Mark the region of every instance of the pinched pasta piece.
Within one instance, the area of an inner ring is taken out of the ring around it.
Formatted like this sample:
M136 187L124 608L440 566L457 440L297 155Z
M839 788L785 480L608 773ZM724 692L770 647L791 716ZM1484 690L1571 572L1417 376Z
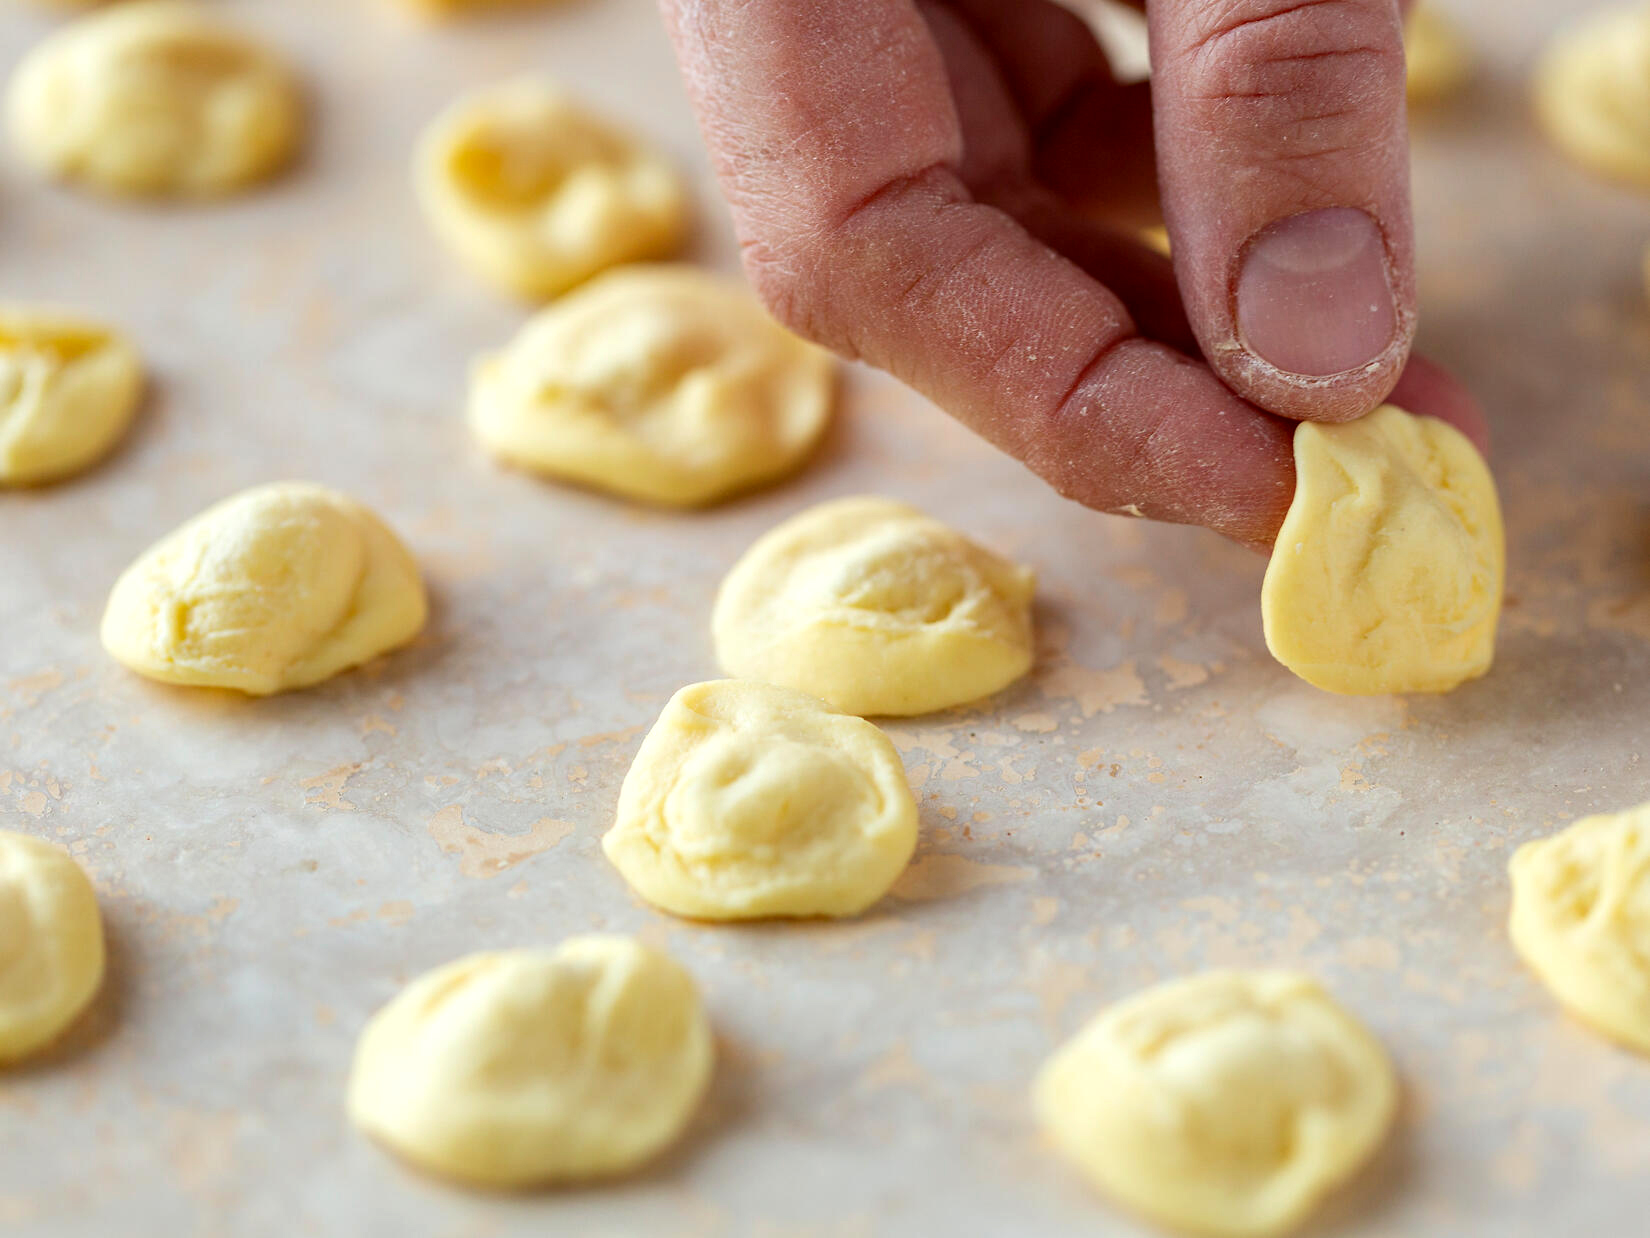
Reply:
M1344 694L1443 692L1484 674L1492 663L1504 578L1503 527L1495 483L1481 454L1455 427L1387 405L1351 423L1300 423L1294 432L1296 490L1265 575L1261 601L1266 642L1277 660L1316 687Z
M687 194L679 176L666 161L633 137L575 104L553 86L535 79L519 79L477 91L457 101L431 125L420 143L415 176L421 200L435 233L482 276L505 290L531 298L550 298L615 264L668 256L681 242L686 228Z
M921 714L969 702L1002 689L1030 669L1034 648L1031 606L1036 580L1031 570L1014 565L911 507L883 498L859 497L828 502L794 517L758 540L727 576L718 595L712 620L718 660L729 675L786 685L817 696L840 709L863 716Z
M1641 3L1628 7L1609 9L1589 15L1554 41L1537 71L1534 92L1537 114L1550 138L1571 157L1599 173L1650 189L1650 4Z
M1148 1219L1193 1233L1234 1238L1259 1238L1283 1233L1300 1223L1328 1191L1355 1172L1383 1141L1394 1116L1398 1088L1382 1046L1310 978L1286 971L1211 972L1157 986L1104 1010L1049 1060L1037 1077L1033 1099L1041 1124L1059 1148L1102 1190Z
M1623 1045L1650 1055L1650 804L1626 812L1583 818L1556 835L1521 845L1511 860L1512 904L1509 927L1514 947L1560 1002L1591 1026Z
M83 870L63 849L28 835L0 830L0 1064L20 1059L45 1047L66 1029L95 996L104 975L105 951L101 918L94 889Z
M904 869L916 846L918 813L898 755L890 740L872 725L796 690L760 683L730 680L693 685L675 694L643 744L622 786L615 824L602 841L605 852L638 895L673 914L715 920L784 916L846 916L860 913L883 895Z
M686 506L705 504L796 470L817 443L830 418L835 370L828 355L777 326L748 294L718 278L686 267L639 267L610 272L544 309L503 352L484 358L474 367L469 412L471 426L484 446L504 461L648 502Z
M203 512L152 547L119 578L111 594L101 627L104 646L118 661L148 677L170 683L230 688L260 696L315 684L411 640L424 625L428 606L417 566L401 542L373 513L345 496L310 483L277 483L243 492Z
M61 311L14 305L0 305L0 485L36 484L63 478L85 469L108 453L128 428L141 399L143 376L139 356L124 335L96 323Z
M611 1176L637 1167L677 1138L698 1106L712 1073L714 1050L709 1022L692 978L669 957L625 937L587 936L566 940L557 949L475 954L428 973L408 986L370 1020L359 1041L349 1087L348 1107L355 1124L422 1168L478 1185L520 1187Z
M25 157L46 173L112 194L198 197L222 194L266 177L288 159L298 141L302 120L298 88L286 64L260 43L232 27L209 8L183 0L135 0L83 17L35 47L15 72L8 99L11 134Z

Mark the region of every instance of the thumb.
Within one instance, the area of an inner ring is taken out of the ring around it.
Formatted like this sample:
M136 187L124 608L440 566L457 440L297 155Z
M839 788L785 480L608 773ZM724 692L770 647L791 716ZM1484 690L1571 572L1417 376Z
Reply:
M1414 333L1413 239L1409 197L1404 61L1399 0L1155 0L1149 6L1160 178L1178 280L1195 333L1210 364L1239 394L1272 411L1295 418L1342 420L1362 415L1387 396L1403 369Z

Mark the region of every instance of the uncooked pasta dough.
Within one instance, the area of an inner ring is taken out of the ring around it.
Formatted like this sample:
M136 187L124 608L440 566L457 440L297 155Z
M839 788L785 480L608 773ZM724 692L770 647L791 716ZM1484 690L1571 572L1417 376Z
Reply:
M230 688L259 696L312 685L410 641L423 626L427 612L426 596L416 563L394 533L360 503L323 487L305 483L277 483L242 492L196 516L148 550L118 579L101 623L103 644L116 659L144 676L171 683Z
M796 690L755 682L729 680L694 685L677 692L645 740L622 786L615 823L603 840L604 850L632 887L650 903L679 915L718 920L778 916L845 916L860 913L883 895L905 867L916 845L918 813L898 754L890 740L871 724Z
M1352 694L1443 692L1485 673L1491 665L1504 582L1503 528L1496 488L1484 458L1452 425L1386 405L1351 423L1300 423L1294 432L1296 490L1264 577L1262 611L1266 642L1279 661L1308 682L1333 692Z
M675 168L639 140L572 101L558 89L537 79L520 79L478 90L455 103L430 126L420 143L415 174L420 198L435 233L481 276L504 290L535 299L553 296L615 264L669 256L681 243L687 225L687 193Z
M1624 812L1583 818L1558 834L1522 845L1511 860L1512 902L1509 931L1516 949L1559 1001L1585 1022L1620 1043L1650 1055L1650 804Z
M142 366L136 350L121 333L77 315L22 305L0 305L0 485L35 484L60 479L85 469L109 452L127 429L138 406L143 388Z
M712 622L718 659L727 674L794 687L861 716L921 714L969 702L996 692L1025 674L1033 662L1034 640L1031 610L1035 576L910 506L883 498L859 497L828 502L790 519L757 541L727 576L717 598Z
M1438 102L1460 91L1472 74L1472 55L1460 30L1449 17L1432 3L1418 3L1410 12L1405 23L1404 38L1407 72L1407 97L1412 106Z
M1537 114L1550 138L1570 156L1595 171L1650 190L1650 4L1640 3L1630 7L1608 9L1585 16L1580 24L1558 35L1537 70L1534 91Z
M569 939L555 949L473 954L415 980L370 1020L359 1041L349 1087L348 1110L357 1125L418 1166L460 1180L494 1187L521 1187L615 1175L639 1166L680 1136L707 1089L714 1058L712 1031L693 979L669 957L626 937L590 936Z
M1253 1238L1284 1233L1302 1222L1325 1194L1356 1171L1382 1142L1394 1117L1397 1089L1391 1065L1379 1043L1309 977L1287 971L1209 972L1154 987L1104 1010L1051 1058L1036 1079L1034 1101L1041 1124L1062 1152L1108 1195L1152 1221L1195 1234Z
M564 2L564 0L392 0L400 6L424 16L445 18L494 11L543 7Z
M558 300L527 324L505 350L481 359L473 369L469 410L470 425L487 451L514 465L644 501L675 506L701 506L796 470L814 448L829 421L835 369L829 355L785 331L740 287L692 268L647 266L613 270Z
M112 194L155 196L209 196L226 192L267 176L289 157L301 132L301 107L295 79L283 61L257 40L240 32L212 8L181 0L135 0L85 15L37 46L18 67L9 92L9 121L14 140L27 160L51 175Z
M105 963L103 928L95 892L83 869L61 848L28 835L0 830L0 1066L43 1049L68 1027L93 998L102 982Z

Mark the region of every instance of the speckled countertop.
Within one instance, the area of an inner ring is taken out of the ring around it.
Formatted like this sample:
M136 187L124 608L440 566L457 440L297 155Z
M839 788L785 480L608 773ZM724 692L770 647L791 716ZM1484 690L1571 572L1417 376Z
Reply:
M538 66L655 136L702 177L704 260L728 266L734 254L649 0L587 0L533 16L426 31L356 0L228 3L268 29L306 65L319 124L306 166L265 194L202 210L119 208L37 186L10 160L0 164L0 264L5 295L80 303L132 328L157 376L141 425L118 457L74 484L0 497L0 824L64 841L97 877L112 939L111 983L89 1019L50 1057L0 1078L0 1227L22 1234L195 1234L1100 1235L1137 1233L1053 1160L1030 1125L1025 1087L1043 1056L1102 1002L1203 965L1288 963L1318 972L1389 1044L1406 1084L1402 1126L1385 1155L1310 1232L1374 1236L1641 1234L1650 1177L1650 1065L1605 1045L1559 1014L1506 945L1504 863L1513 845L1585 813L1650 799L1650 319L1639 272L1650 204L1572 172L1537 140L1523 104L1522 78L1544 32L1582 4L1453 0L1489 65L1473 94L1416 126L1425 347L1464 374L1493 410L1512 559L1504 633L1494 673L1444 699L1338 700L1296 682L1265 655L1257 612L1261 561L1206 534L1105 518L1074 507L886 379L851 374L840 429L796 483L702 516L657 515L499 471L472 449L460 417L466 360L523 317L456 271L424 233L407 188L407 154L420 124L461 87ZM1038 566L1043 654L1035 676L983 707L892 727L923 805L923 846L894 896L855 924L715 928L667 919L633 900L596 845L638 739L674 688L715 673L706 623L718 576L756 534L815 500L873 489L913 501ZM590 928L636 932L669 948L701 978L723 1040L712 1099L682 1148L637 1180L596 1190L496 1200L423 1181L348 1129L340 1105L352 1043L363 1019L407 978L471 949L548 942ZM386 514L424 561L436 599L432 626L412 649L315 690L262 702L163 688L121 671L96 645L101 603L118 570L154 538L228 491L285 476L345 487ZM0 65L10 66L48 23L11 5L0 16Z

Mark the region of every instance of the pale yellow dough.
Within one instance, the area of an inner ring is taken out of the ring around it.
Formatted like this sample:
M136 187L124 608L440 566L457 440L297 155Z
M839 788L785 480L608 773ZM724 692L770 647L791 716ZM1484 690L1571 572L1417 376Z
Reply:
M348 1094L349 1113L358 1126L418 1166L453 1179L494 1187L523 1187L608 1176L634 1169L676 1140L705 1093L715 1057L711 1029L694 981L674 960L636 941L611 935L569 938L555 950L519 950L471 955L416 979L369 1021L358 1043Z
M1296 490L1265 575L1261 602L1266 642L1277 659L1307 682L1333 692L1351 694L1442 692L1485 673L1491 664L1504 584L1504 532L1495 484L1483 457L1455 427L1387 405L1354 422L1339 424L1301 423L1294 432Z
M1650 1055L1650 807L1649 803L1623 813L1585 817L1558 834L1522 845L1511 860L1512 904L1509 927L1514 947L1560 1002L1588 1024L1623 1045Z
M822 504L790 519L758 540L726 577L716 602L712 623L718 660L728 675L791 686L861 716L921 714L969 702L994 693L1024 675L1032 663L1034 573L992 553L947 526L902 503L875 497L854 497Z
M719 921L780 916L849 916L861 912L883 896L908 863L917 842L918 811L896 749L878 728L802 692L758 682L730 680L693 685L676 693L645 740L623 784L614 825L602 840L605 852L635 891L650 903L678 915Z
M485 449L508 463L647 502L676 506L701 506L783 476L798 468L817 444L829 420L834 396L834 367L829 355L783 330L742 288L690 267L642 266L609 272L538 313L503 351L478 359L472 373L468 420Z
M1650 3L1589 13L1580 23L1556 37L1536 72L1534 96L1537 114L1548 135L1565 153L1594 171L1650 190Z
M1439 102L1459 91L1471 77L1473 66L1472 54L1459 28L1448 16L1433 4L1422 2L1412 8L1405 24L1404 40L1407 68L1407 96L1411 105L1423 105Z
M287 481L245 491L194 517L147 551L116 581L102 623L103 646L119 661L139 673L164 682L230 688L258 697L314 684L412 640L426 622L427 602L417 565L397 537L375 515L350 498L317 485Z
M477 13L494 12L511 9L523 9L545 7L564 2L564 0L392 0L397 6L426 17L447 18Z
M212 7L181 0L133 0L82 17L36 46L13 76L8 102L11 133L23 157L46 173L115 195L202 197L223 194L268 176L289 158L303 126L298 88L289 67L263 44L232 26Z
M44 1048L68 1027L93 998L102 982L105 963L104 931L95 893L86 874L64 849L24 834L0 830L0 1064L14 1061Z
M128 428L139 403L143 386L142 364L135 349L121 333L97 323L60 311L17 305L0 305L0 486L36 484L60 479L85 469L108 453Z
M1354 1173L1381 1144L1393 1120L1398 1090L1390 1063L1380 1044L1309 977L1284 971L1221 971L1162 984L1102 1011L1048 1061L1034 1083L1034 1104L1043 1129L1093 1183L1131 1210L1155 1222L1194 1234L1255 1238L1284 1233L1301 1223L1327 1192Z
M519 79L478 90L460 99L432 123L419 143L415 184L435 233L483 278L507 291L531 298L550 298L615 264L667 257L681 244L687 225L688 198L680 176L666 160L637 139L576 104L553 85L534 79Z

